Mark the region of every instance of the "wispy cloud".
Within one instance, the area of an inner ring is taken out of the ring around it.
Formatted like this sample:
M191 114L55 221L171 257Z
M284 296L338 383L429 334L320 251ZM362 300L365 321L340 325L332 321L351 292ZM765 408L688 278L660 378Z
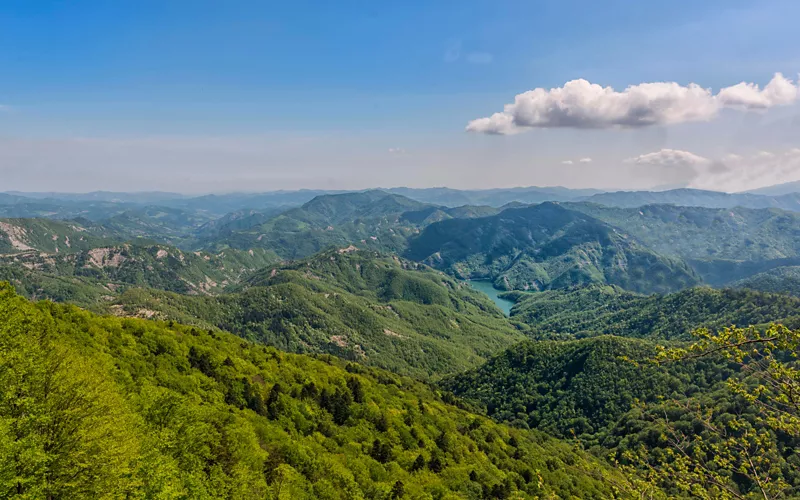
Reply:
M451 39L446 43L443 58L444 61L449 63L457 61L461 57L462 44L461 40L455 39Z
M401 148L389 148L388 151L388 153L393 154L401 154L406 152L405 149Z
M493 60L493 56L491 53L483 52L472 52L466 56L467 63L476 64L490 64Z
M627 159L626 163L639 165L645 168L666 168L683 172L686 187L736 192L800 179L800 149L794 148L785 151L777 152L762 151L749 155L729 154L717 159L707 158L684 150L665 149Z
M593 158L585 157L578 160L579 162L585 164L590 163L594 160L591 159Z
M800 99L800 90L794 82L777 73L762 90L757 84L743 82L720 90L717 94L694 83L684 86L674 82L658 82L633 85L621 91L591 83L583 79L569 81L562 87L550 89L539 88L517 95L513 103L505 105L504 110L490 116L469 121L466 131L493 134L513 134L536 128L576 128L580 129L633 128L711 120L724 108L747 110L761 110L776 106L791 104Z
M575 163L571 160L565 160L561 162L564 165L572 165Z

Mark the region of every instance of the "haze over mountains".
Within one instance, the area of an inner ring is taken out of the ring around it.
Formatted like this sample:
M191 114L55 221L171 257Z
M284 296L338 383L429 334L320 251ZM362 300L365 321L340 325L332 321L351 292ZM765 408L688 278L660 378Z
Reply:
M57 269L33 262L44 257L24 257L26 251L64 255L99 247L110 248L125 243L138 247L172 246L187 252L236 255L269 255L271 260L305 258L330 247L354 247L401 254L460 276L490 278L499 288L529 290L558 288L591 283L615 284L636 292L673 291L701 283L718 286L770 270L799 264L800 214L776 207L797 196L734 195L685 189L661 192L592 193L561 188L523 188L507 190L461 191L442 188L423 190L404 189L326 194L310 191L189 197L166 193L147 193L139 200L134 194L92 193L85 195L35 194L32 198L10 193L0 200L0 212L28 216L5 219L0 234L0 251L39 269ZM556 198L555 202L526 203L540 198ZM399 191L415 197L440 203L412 199ZM245 263L243 269L252 269L255 264ZM463 200L471 204L451 206ZM215 283L220 274L208 277Z
M651 363L661 348L691 340L694 329L752 325L759 332L774 322L800 328L800 218L795 201L800 194L732 194L684 189L659 192L609 192L544 188L473 191L401 188L350 192L301 191L192 197L170 193L0 194L0 269L0 313L0 339L13 355L13 371L34 378L65 351L72 361L56 374L70 383L60 390L93 416L78 426L86 436L93 428L111 429L103 436L136 444L122 455L109 458L105 438L79 440L75 453L98 457L84 462L94 475L77 486L65 481L59 491L81 494L111 489L98 476L136 491L164 492L174 487L190 496L225 497L217 488L291 491L296 498L341 498L340 489L373 498L433 497L447 491L456 498L637 497L650 468L668 468L664 413L677 420L689 440L708 440L707 432L692 426L694 405L709 409L716 425L756 413L753 404L730 394L729 382L747 379L746 369L720 356L666 366ZM781 484L800 485L800 473L794 467L797 436L770 434L768 423L752 418L749 423L772 450L769 466ZM468 282L487 279L513 307L505 312ZM646 479L655 494L669 499L682 488L665 479ZM731 475L724 483L747 497L758 490L746 476ZM87 384L114 400L75 399L74 390ZM0 452L13 444L0 429ZM3 387L16 384L0 371ZM115 410L91 413L104 403ZM47 334L34 336L34 322Z

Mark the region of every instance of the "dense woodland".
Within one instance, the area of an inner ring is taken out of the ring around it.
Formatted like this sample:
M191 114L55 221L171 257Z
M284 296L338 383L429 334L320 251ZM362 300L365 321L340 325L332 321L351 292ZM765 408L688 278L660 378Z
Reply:
M0 221L0 329L0 498L367 498L372 499L545 498L800 498L800 371L800 303L797 272L800 226L795 195L733 195L687 189L653 193L598 193L553 188L476 191L400 189L351 193L306 192L190 197L166 193L63 195L0 194ZM467 282L487 278L513 306L509 316Z
M614 493L614 484L626 484L622 475L570 446L540 433L509 428L447 404L439 395L412 379L332 358L290 355L222 333L170 323L96 316L72 306L49 303L32 304L15 295L9 285L0 287L0 388L0 446L4 459L0 464L0 495L27 498L401 498L405 497L534 498L542 496L604 498Z

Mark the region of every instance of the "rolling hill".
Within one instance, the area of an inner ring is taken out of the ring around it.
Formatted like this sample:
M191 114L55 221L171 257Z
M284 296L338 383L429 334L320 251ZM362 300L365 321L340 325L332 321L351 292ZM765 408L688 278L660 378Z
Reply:
M610 334L619 336L655 339L688 339L692 331L701 327L716 329L732 325L742 326L759 325L777 321L792 326L800 326L800 299L776 294L757 292L751 290L715 289L704 287L693 288L665 295L638 295L612 286L594 286L560 290L555 290L533 293L515 293L517 301L512 310L512 318L526 323L532 327L536 335L547 337L552 335L585 337Z
M246 338L292 352L332 354L349 360L426 378L436 377L475 366L494 353L524 339L525 325L512 323L487 297L466 285L424 266L349 248L322 253L307 260L265 269L240 286L241 291L214 296L190 296L144 289L130 289L115 299L116 314L168 319L227 330Z
M410 379L326 357L297 356L253 344L226 333L150 321L95 316L71 306L48 303L31 304L0 283L0 451L0 495L36 498L98 498L107 497L292 499L399 498L527 498L556 497L607 498L626 483L623 476L587 454L540 433L509 428L445 403L429 388Z
M796 297L800 297L800 266L788 266L784 267L780 267L756 274L747 278L731 283L730 286L734 288L742 288L766 292L779 293L792 295Z
M418 233L421 228L433 222L447 219L477 217L497 212L490 207L472 206L450 208L425 204L400 195L374 190L368 191L318 196L301 206L270 217L258 212L226 216L229 220L216 231L207 232L206 239L199 241L198 246L216 251L228 247L243 249L262 248L272 250L285 259L302 259L327 248L355 245L361 248L394 251L405 249L408 239Z

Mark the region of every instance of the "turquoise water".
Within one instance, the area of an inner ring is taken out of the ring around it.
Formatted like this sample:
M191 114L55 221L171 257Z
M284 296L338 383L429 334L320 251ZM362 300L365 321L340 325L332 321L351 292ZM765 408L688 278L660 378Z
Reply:
M510 315L511 308L513 307L514 303L513 301L499 297L498 294L503 292L493 287L492 283L488 280L468 280L468 283L477 290L482 292L488 296L506 315Z

